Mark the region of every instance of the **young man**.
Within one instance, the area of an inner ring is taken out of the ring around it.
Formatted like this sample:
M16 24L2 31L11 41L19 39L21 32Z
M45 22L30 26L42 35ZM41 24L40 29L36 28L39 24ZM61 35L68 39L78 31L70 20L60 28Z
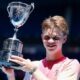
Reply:
M68 25L65 19L61 16L55 15L57 16L50 17L44 20L42 24L42 32L41 36L42 38L43 44L46 50L46 57L43 59L39 61L32 61L28 59L20 58L22 57L14 56L12 55L10 59L10 61L16 62L17 63L21 65L22 66L21 69L22 70L26 72L24 79L24 80L78 80L79 76L79 62L75 59L70 59L66 57L63 56L62 49L63 44L66 42L68 34L69 34L69 30ZM7 75L9 80L15 80L14 73L15 72L11 69L3 69L3 70ZM28 77L29 74L27 73L28 72L32 75L30 76ZM30 77L30 79L28 78Z

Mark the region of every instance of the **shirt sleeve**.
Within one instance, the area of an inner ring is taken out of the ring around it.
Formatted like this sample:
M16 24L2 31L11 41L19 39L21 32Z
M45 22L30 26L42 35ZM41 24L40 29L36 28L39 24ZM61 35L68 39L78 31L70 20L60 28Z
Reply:
M31 74L30 76L29 72L26 72L23 80L30 80Z
M65 66L63 70L58 74L57 80L79 80L79 76L80 68L79 70L80 67L79 62L76 60L74 60L70 62L66 65Z

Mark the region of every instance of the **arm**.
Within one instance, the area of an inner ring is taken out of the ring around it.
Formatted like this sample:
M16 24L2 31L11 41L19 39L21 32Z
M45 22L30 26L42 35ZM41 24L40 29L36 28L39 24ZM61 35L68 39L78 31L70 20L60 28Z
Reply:
M17 56L11 56L10 62L11 61L12 61L16 63L21 65L22 66L21 69L22 70L26 72L27 71L31 72L35 79L38 80L50 80L46 77L48 76L46 76L36 67L39 67L35 65L37 64L33 61L28 60L30 59L25 59L21 57ZM35 69L35 70L34 71L34 69Z
M14 70L9 68L2 67L2 71L7 75L8 80L15 80L15 77Z
M63 79L68 80L78 80L79 78L79 70L80 66L79 68L79 62L76 60L74 60L70 62L66 65L65 66L63 70L58 74L57 80L65 80Z
M46 77L45 76L42 72L37 69L37 70L30 75L27 71L23 80L51 80ZM32 78L31 76L32 74Z
M37 69L32 73L34 74L32 74L35 79L38 80L51 80L49 79L38 69Z
M10 75L7 75L8 80L15 80L15 78L14 73Z

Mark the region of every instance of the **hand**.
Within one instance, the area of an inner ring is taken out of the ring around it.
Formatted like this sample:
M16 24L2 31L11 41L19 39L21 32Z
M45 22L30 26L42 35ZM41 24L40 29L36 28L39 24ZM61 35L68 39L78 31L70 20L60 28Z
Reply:
M9 76L13 74L14 74L14 70L10 68L2 67L2 71L7 75Z
M9 60L16 63L20 65L22 67L20 69L26 72L26 71L30 71L34 69L36 67L30 59L25 59L21 57L13 55L12 54Z

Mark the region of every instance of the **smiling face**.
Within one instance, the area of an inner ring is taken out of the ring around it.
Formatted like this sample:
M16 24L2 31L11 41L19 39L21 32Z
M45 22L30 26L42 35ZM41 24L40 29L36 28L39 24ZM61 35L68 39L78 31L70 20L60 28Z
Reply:
M46 29L48 30L43 32L45 33L42 33L42 38L43 44L45 48L48 53L56 53L58 51L62 50L62 46L63 44L66 40L64 36L63 35L63 34L59 29L55 28L53 30L51 29Z
M62 46L64 42L65 44L67 36L69 32L67 23L65 19L61 16L52 16L54 17L50 17L44 20L42 24L42 40L47 53L51 54L49 53L53 54L58 52L62 52Z

